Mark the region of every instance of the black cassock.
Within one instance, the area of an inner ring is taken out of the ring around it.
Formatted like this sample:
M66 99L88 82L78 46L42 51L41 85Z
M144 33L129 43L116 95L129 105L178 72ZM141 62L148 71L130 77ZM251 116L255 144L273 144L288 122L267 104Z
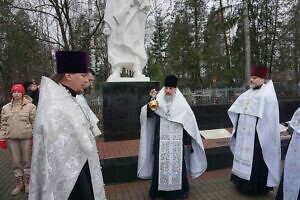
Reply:
M267 185L268 169L263 158L261 146L258 138L257 131L255 131L254 151L253 156L252 169L250 179L249 181L241 178L233 174L231 176L231 180L236 186L239 191L243 193L250 194L263 194L267 193L274 188L266 186ZM239 134L237 131L239 118L239 114L238 117L236 129L234 136L235 138L237 134ZM257 122L256 120L256 124L257 126Z
M93 188L92 185L91 178L88 161L86 161L86 162L82 169L80 173L73 189L68 199L69 200L94 200Z
M159 153L160 131L160 116L159 116L152 111L148 105L147 110L147 118L154 118L154 116L156 121L155 125L155 129L153 147L154 162L153 167L152 180L149 192L149 196L154 199L155 198L159 196L169 200L172 200L185 197L188 193L189 189L189 185L186 170L185 162L184 158L184 154L183 152L182 167L182 188L181 190L169 191L158 191L158 185L159 163ZM189 145L191 145L191 137L184 129L183 131L183 145ZM182 151L184 148L184 146L182 146Z
M89 166L89 164L87 160L83 167L72 190L70 195L69 196L68 200L94 200L94 197L92 184ZM74 97L76 97L76 92L72 89L64 85L63 85L71 94Z
M278 188L275 200L283 200L283 182L284 172L283 175L282 175L280 184ZM293 129L289 127L287 131L292 137L293 131ZM298 195L297 200L300 200L300 189ZM291 140L292 139L290 139L288 143L288 148Z

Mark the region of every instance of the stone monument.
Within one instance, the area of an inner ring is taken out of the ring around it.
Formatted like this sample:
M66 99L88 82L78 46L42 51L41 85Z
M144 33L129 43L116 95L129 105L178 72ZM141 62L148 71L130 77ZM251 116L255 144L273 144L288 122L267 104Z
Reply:
M149 96L149 91L154 88L159 89L159 83L151 81L141 73L147 62L147 57L144 44L146 19L150 7L149 0L107 0L106 4L104 17L105 25L103 32L107 35L108 56L108 60L112 68L112 73L107 80L102 89L103 93L103 111L104 141L113 141L133 139L138 139L140 130L139 116L141 107L147 103ZM133 72L133 77L120 77L121 71L124 68Z
M141 73L147 61L147 57L144 44L146 19L150 7L149 0L110 0L106 2L104 18L105 24L103 32L108 36L107 40L108 48L108 60L112 68L112 73L107 80L107 82L146 81L150 81L150 79ZM133 71L133 78L121 78L120 75L122 68Z

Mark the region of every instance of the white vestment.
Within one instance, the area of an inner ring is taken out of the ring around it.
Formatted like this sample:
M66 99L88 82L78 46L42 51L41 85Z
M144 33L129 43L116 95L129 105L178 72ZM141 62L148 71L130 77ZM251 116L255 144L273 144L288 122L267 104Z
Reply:
M159 168L158 185L158 190L165 191L182 190L182 163L183 153L182 149L183 143L183 129L181 124L174 122L168 120L164 118L160 118L160 129L159 131L160 135L159 148L159 163L158 170Z
M177 88L176 93L171 106L164 100L164 87L162 90L158 93L157 98L159 106L155 113L161 117L161 126L169 126L173 129L177 129L178 134L175 134L171 140L182 147L182 137L182 132L184 128L191 137L192 139L192 147L194 151L192 154L189 149L185 149L185 159L187 172L194 178L198 177L207 169L207 161L201 137L195 117L193 112L180 91ZM148 179L152 177L153 163L154 156L153 155L153 144L155 124L155 118L147 118L147 104L141 110L140 120L141 122L141 130L139 154L137 174L139 178ZM163 149L162 144L166 144L167 142L166 138L161 138L160 145L160 151ZM179 152L168 152L177 155L181 162L182 157ZM174 189L168 188L163 190L176 190L177 185L174 185ZM163 159L163 155L160 154L160 163ZM159 174L163 172L163 170L159 169ZM160 131L163 129L160 126ZM181 170L180 172L179 171L181 177ZM175 137L180 137L179 139Z
M285 160L284 174L283 185L283 194L284 200L297 200L299 194L300 186L300 108L298 108L296 112L294 114L291 121L289 122L289 126L294 129L293 133L288 149Z
M105 195L104 186L97 148L94 136L91 130L91 125L81 106L77 101L67 90L64 86L58 84L46 77L42 77L39 101L33 133L33 147L30 182L29 200L67 200L70 194L85 163L88 161L92 184L95 200L102 200L106 199Z
M267 187L277 187L280 181L280 172L281 150L280 140L279 121L279 111L277 98L272 81L270 80L265 84L263 84L261 88L256 90L250 89L245 92L237 98L237 99L229 109L228 112L229 117L233 125L233 131L230 144L231 150L234 156L232 173L246 180L250 180L252 168L254 145L255 131L255 127L262 150L263 158L267 166L268 170ZM237 124L238 126L237 137L233 137ZM255 124L258 117L257 126ZM240 115L238 123L238 115Z
M87 102L84 96L82 95L76 95L76 99L77 101L81 106L83 108L86 115L91 123L92 132L94 136L94 137L98 136L102 134L97 125L99 121L99 120L90 107Z

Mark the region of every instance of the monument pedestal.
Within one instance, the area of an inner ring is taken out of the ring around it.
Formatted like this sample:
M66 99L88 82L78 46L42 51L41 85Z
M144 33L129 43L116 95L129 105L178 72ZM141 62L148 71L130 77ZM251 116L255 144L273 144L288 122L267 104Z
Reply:
M159 89L159 82L108 82L103 85L102 89L103 99L103 113L104 135L104 141L115 141L124 140L139 139L140 135L140 110L142 106L146 104L149 100L149 94L150 90L154 88L157 90Z

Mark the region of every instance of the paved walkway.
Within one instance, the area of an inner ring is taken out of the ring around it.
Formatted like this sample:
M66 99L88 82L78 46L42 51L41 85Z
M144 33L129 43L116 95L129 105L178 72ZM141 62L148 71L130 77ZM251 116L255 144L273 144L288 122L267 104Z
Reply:
M262 200L272 200L275 198L276 190L271 192L267 195L261 196L246 196L241 194L237 192L232 184L229 180L230 174L230 169L223 169L214 171L206 172L199 178L190 181L190 195L188 199L193 200L247 200L255 200L253 199ZM148 189L151 181L137 181L129 183L105 186L106 193L108 200L148 200ZM22 193L14 197L10 196L10 191L14 188L15 184L10 163L10 158L7 151L0 150L0 200L25 200L29 197L26 194Z
M105 142L103 141L103 137L100 137L97 141L97 145L100 153L99 154L100 159L107 159L125 157L129 157L136 156L138 155L139 147L139 140L129 140L117 141ZM205 150L223 147L227 147L229 146L230 138L222 138L218 139L202 139ZM281 132L281 140L289 140L290 137L286 131L282 131L284 132ZM231 128L226 129L231 133Z

